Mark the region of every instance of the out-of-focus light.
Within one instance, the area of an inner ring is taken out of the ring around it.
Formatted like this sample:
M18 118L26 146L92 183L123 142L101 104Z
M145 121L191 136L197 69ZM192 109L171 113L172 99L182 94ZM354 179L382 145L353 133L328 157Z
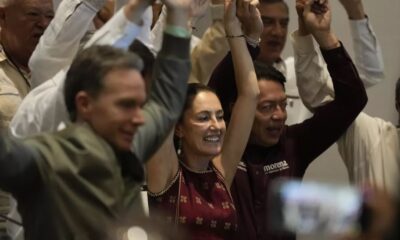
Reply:
M128 239L129 240L148 240L148 235L146 231L142 228L137 226L132 226L134 227L129 228L127 233Z

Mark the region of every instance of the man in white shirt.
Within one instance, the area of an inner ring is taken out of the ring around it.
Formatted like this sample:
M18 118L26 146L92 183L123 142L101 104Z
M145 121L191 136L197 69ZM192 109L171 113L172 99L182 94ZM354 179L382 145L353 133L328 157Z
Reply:
M285 85L288 98L288 104L287 109L288 115L287 124L293 124L301 122L311 116L301 101L298 91L296 81L296 73L294 67L294 59L291 57L285 60L281 59L281 53L285 44L288 24L288 9L286 3L280 0L269 0L260 2L260 10L264 24L264 31L261 37L260 47L261 51L258 60L264 63L273 65L285 75L287 80ZM349 17L357 68L363 81L366 86L371 86L379 82L383 79L383 64L381 50L364 11L362 1L358 0L340 0ZM316 107L331 101L335 94L325 86L331 86L331 80L326 71L323 72L315 71L317 62L324 62L317 54L313 62L307 62L311 65L309 71L305 73L310 81L321 81L320 88L316 87L313 88L308 103ZM309 45L302 45L295 49L295 54L301 56L305 52L310 51ZM296 41L300 41L304 40L303 36L299 36L293 35ZM303 61L300 56L299 62Z
M338 149L348 171L349 177L351 182L358 185L362 185L367 183L375 186L397 198L400 196L400 189L398 185L400 181L400 129L391 123L380 118L370 116L362 111L343 136L338 140ZM396 96L395 103L397 112L400 114L399 103L400 105L400 78L396 84Z
M346 166L349 176L350 182L358 185L362 185L368 183L376 186L384 190L398 198L400 190L398 185L399 181L400 167L400 158L399 129L390 122L379 118L370 116L362 112L344 134L338 141L338 146L339 152Z
M399 197L399 192L398 183L400 179L400 150L398 129L392 123L378 118L372 117L362 112L358 116L338 141L338 150L346 166L351 184L362 185L368 183L386 191L395 196ZM357 33L361 38L355 41L356 60L356 64L365 87L369 87L379 82L383 75L383 66L382 55L378 52L371 51L374 49L379 49L374 41L364 41L362 39L372 35L370 28L362 28L368 21L363 10L361 1L342 0L345 6L352 2L356 8L346 10L354 19L361 18L361 20L353 20L352 24L356 24L360 25ZM312 105L309 96L315 95L312 91L321 88L319 85L324 83L309 81L310 65L315 64L321 67L313 69L317 75L322 73L326 63L317 61L317 53L310 38L306 36L308 35L300 30L293 35L303 37L303 41L294 41L294 45L296 62L296 72L298 83L298 88L302 101L311 109L318 107ZM399 81L396 87L396 103L397 111L399 111L400 87ZM332 87L328 86L333 91Z
M85 4L85 0L75 0L73 1L63 0L59 6L54 20L51 24L51 31L46 32L43 38L30 61L30 66L32 66L32 80L38 86L29 94L18 110L11 124L11 131L15 136L22 137L31 135L46 131L53 131L57 130L61 123L69 122L64 103L62 98L63 84L65 77L65 73L79 48L81 40L89 28L92 20L96 14L99 8L94 9ZM143 16L143 26L131 23L124 15L123 10L119 10L103 27L96 32L86 45L86 47L96 44L100 45L109 44L126 50L137 36L147 47L151 47L151 42L147 39L150 34L151 14L151 9L148 7ZM55 61L48 61L51 57ZM47 69L50 63L52 68Z
M109 0L73 0L67 1L54 2L57 7L56 15L50 24L49 30L46 31L32 55L29 61L29 66L32 72L31 80L32 82L32 88L35 88L52 77L62 69L68 67L76 54L85 42L87 35L91 36L96 29L94 23L99 13L105 9L109 9ZM117 0L120 9L124 4L118 2L126 2L126 0ZM122 34L118 33L116 37Z
M51 0L2 0L0 3L0 24L1 30L0 35L1 39L0 54L0 110L5 118L5 124L7 126L23 97L25 97L30 90L30 86L28 61L38 42L54 15Z

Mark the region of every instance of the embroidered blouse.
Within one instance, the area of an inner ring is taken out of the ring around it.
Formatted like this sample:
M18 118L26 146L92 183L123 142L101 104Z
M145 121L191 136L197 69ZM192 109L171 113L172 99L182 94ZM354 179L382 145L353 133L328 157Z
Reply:
M157 194L149 193L149 199L150 217L159 217L163 221L175 224L178 228L178 233L182 231L186 233L190 239L205 239L209 240L224 239L232 239L237 230L237 224L236 211L230 194L219 171L212 166L209 170L198 172L190 169L181 162L178 172L171 184L163 191Z

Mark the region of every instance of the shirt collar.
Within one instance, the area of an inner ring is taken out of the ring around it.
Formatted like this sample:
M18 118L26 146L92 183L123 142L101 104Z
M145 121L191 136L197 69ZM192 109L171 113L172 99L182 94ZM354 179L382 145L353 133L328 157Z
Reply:
M0 62L3 62L8 60L8 59L5 53L2 45L0 43Z
M0 45L0 63L2 63L6 61L14 68L17 69L20 73L24 75L22 76L27 79L30 79L30 73L25 71L25 70L18 68L18 70L17 67L7 56L2 45L1 46L1 42Z
M273 63L273 67L274 67L285 76L286 79L287 76L287 67L285 61L283 61L280 57L278 60Z

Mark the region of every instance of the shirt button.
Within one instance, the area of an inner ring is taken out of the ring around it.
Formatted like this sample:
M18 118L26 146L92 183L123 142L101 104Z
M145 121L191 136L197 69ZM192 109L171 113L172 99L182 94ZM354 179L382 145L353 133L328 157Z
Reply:
M256 175L259 175L260 173L257 169L255 172Z

